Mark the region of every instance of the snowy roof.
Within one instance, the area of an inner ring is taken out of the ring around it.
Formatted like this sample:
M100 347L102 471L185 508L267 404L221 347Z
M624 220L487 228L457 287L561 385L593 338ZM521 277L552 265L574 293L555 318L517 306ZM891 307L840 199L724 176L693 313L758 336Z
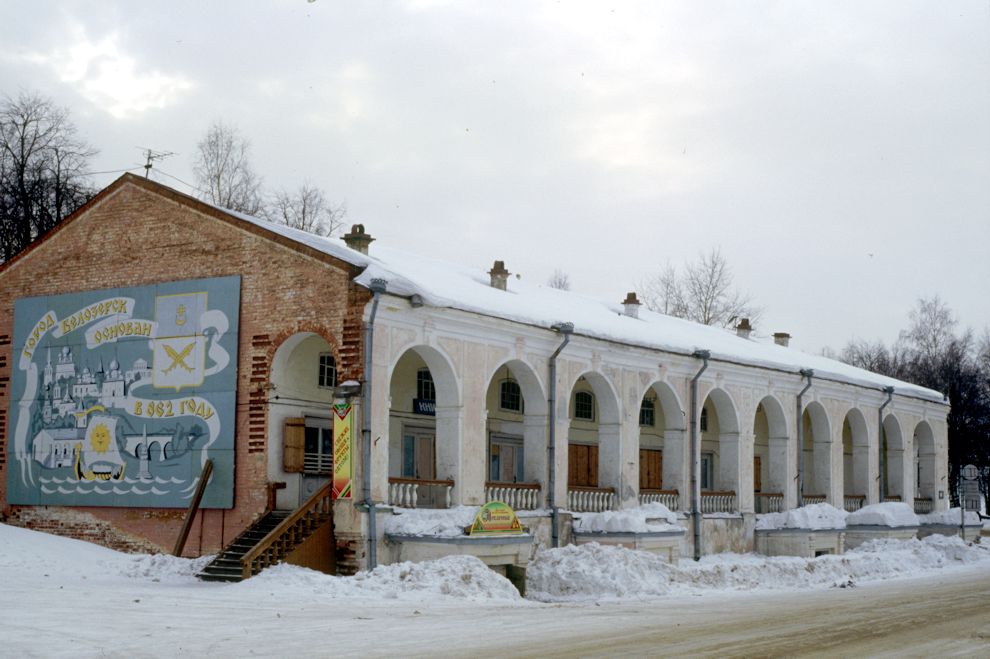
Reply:
M493 288L485 268L472 268L398 250L377 244L370 248L370 256L349 248L338 239L322 237L225 209L234 216L363 269L354 281L368 287L373 277L388 280L388 293L400 296L420 295L427 305L462 310L547 328L558 322L573 322L574 334L681 354L691 354L698 350L709 350L713 359L797 373L803 369L813 369L817 377L868 387L895 387L896 393L942 403L943 395L939 392L871 372L825 357L763 341L738 337L734 332L665 315L640 308L638 319L623 315L623 305L513 278L509 279L506 291Z

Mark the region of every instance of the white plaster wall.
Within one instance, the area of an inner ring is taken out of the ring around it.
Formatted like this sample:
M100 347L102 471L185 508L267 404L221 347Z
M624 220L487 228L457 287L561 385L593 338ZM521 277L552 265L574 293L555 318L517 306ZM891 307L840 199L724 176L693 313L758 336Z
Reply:
M396 451L390 417L398 413L390 378L406 378L396 363L407 349L424 345L439 354L451 374L452 404L437 411L437 441L446 432L448 446L437 477L454 476L457 503L480 503L487 474L488 433L494 428L516 435L521 421L497 410L497 370L509 359L521 359L545 384L549 357L564 338L549 330L447 309L411 308L406 300L387 298L379 313L374 358L373 436L390 440L376 442L373 469L376 498L384 498L389 456ZM599 485L616 487L623 506L636 503L639 447L664 447L664 487L680 490L682 510L690 507L689 389L702 363L693 357L611 344L575 334L558 359L558 377L555 387L556 504L566 505L568 441L600 444ZM701 438L701 450L715 454L715 488L735 490L741 512L753 511L753 454L760 451L764 491L784 491L786 507L795 506L797 462L795 398L806 382L798 374L751 367L713 360L699 380L699 400L709 407L709 428ZM803 401L820 403L827 417L826 432L809 434L813 441L810 469L832 503L841 506L848 479L867 481L871 502L877 499L878 448L877 415L886 395L877 390L816 378ZM926 419L932 428L937 457L933 462L935 487L946 478L945 406L896 395L886 411L898 415L906 448L897 465L905 484L913 483L914 455L912 438L917 419ZM527 413L521 424L526 437L526 479L546 484L547 415L530 416L530 398L526 399ZM639 428L639 408L644 392L655 382L667 383L680 401L681 423L672 423L658 399L656 428ZM587 377L580 383L579 376L597 373L595 422L571 421L574 390L594 388ZM860 409L866 422L866 441L853 445L851 459L843 449L844 415L852 408ZM775 435L755 412L761 400L770 395L781 405L786 436ZM707 397L715 387L729 396L733 418L729 428ZM408 386L415 387L415 371ZM541 399L550 395L544 386Z

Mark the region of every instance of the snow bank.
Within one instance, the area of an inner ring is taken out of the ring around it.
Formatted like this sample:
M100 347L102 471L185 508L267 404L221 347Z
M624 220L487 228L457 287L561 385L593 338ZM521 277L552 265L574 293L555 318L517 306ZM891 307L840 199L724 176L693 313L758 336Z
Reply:
M380 566L370 572L361 572L351 577L338 577L299 567L283 564L270 567L251 579L233 586L247 590L267 590L280 589L301 590L332 598L410 599L418 600L439 598L474 600L520 601L521 597L515 587L504 577L493 571L478 558L464 555L451 555L436 560L419 563L407 562Z
M618 511L606 511L598 513L582 513L574 515L574 531L586 533L591 532L631 532L640 533L670 531L684 531L684 528L677 524L677 515L661 503L653 503Z
M842 529L846 527L847 512L836 508L826 503L805 506L779 513L771 513L757 516L756 530L795 529Z
M394 514L382 516L385 533L392 535L430 536L437 537L455 537L464 535L464 528L472 523L479 509L477 506L459 506L448 509L394 509Z
M573 545L539 552L527 567L527 597L540 601L577 601L591 599L610 599L628 597L659 596L667 594L670 589L669 579L675 569L658 555L646 552L630 550L621 547L601 545L595 542L584 545Z
M910 505L900 502L886 502L866 506L848 515L846 519L847 526L871 525L893 527L916 526L920 524L918 516L914 512Z
M945 511L931 513L918 516L920 524L934 524L941 525L958 526L960 522L960 508L956 507ZM965 516L965 525L980 525L981 521L979 515L974 511L966 511Z
M121 577L159 582L171 582L194 581L196 575L213 557L207 556L196 559L179 558L163 554L126 554L88 542L62 537L18 527L0 524L0 570L36 571L47 577L67 576L76 578L83 574L95 579Z
M830 555L809 559L794 557L768 557L752 554L724 554L704 557L701 561L672 566L655 554L593 543L543 551L529 564L527 585L528 597L545 602L579 601L701 593L731 590L770 590L819 588L854 585L858 582L875 581L958 565L990 560L990 548L975 544L966 544L960 538L934 535L921 540L873 540L843 555Z

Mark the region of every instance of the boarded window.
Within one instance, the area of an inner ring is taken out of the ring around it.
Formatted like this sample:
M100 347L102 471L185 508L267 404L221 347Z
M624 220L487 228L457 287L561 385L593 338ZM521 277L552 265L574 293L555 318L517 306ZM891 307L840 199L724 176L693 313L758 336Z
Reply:
M289 473L303 473L304 465L305 433L305 418L285 418L283 432L283 469Z
M568 486L577 486L598 487L598 447L593 445L586 445L570 443L568 449Z
M641 490L648 489L662 489L662 451L654 449L641 449L639 453L640 457L640 479L639 486Z

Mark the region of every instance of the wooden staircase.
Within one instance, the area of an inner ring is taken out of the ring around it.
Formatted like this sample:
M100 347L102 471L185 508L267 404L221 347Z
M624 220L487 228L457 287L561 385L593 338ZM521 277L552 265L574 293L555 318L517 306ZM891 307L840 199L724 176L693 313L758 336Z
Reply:
M251 577L267 567L284 561L298 547L315 533L323 524L332 524L332 483L327 483L294 512L272 511L263 516L230 543L197 575L201 580L235 582ZM332 541L329 550L333 551Z

